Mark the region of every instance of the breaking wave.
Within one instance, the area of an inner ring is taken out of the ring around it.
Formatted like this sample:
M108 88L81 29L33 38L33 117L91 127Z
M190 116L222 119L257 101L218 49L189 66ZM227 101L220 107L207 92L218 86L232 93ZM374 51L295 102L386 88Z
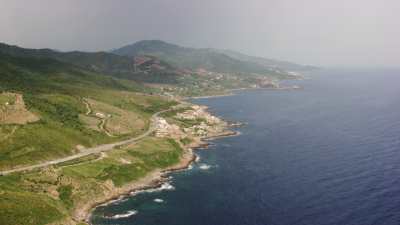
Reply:
M165 202L163 201L165 200L157 198L153 200L155 201L153 202L161 203Z
M117 214L106 218L114 219L127 218L133 216L131 215L135 215L139 212L135 210L129 210L131 211L126 211L128 212L121 214Z
M200 163L199 168L203 170L207 170L211 168L211 166L206 164L201 164Z

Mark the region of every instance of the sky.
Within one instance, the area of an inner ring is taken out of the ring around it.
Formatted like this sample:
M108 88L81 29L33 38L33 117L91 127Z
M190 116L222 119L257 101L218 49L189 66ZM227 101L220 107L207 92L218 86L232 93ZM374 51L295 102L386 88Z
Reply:
M253 55L292 61L297 63L321 66L368 66L391 67L400 65L400 1L396 0L33 0L0 0L0 42L31 48L51 48L65 51L76 50L93 51L108 50L146 39L158 39L189 47L230 49Z

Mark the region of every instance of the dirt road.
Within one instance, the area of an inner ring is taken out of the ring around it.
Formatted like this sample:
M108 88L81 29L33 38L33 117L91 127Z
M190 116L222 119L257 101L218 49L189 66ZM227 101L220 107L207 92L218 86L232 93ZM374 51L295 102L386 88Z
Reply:
M144 138L150 135L154 131L155 131L159 115L165 112L170 110L164 110L153 114L150 120L150 125L148 130L144 133L140 135L127 140L122 141L114 143L101 145L94 147L81 150L81 152L67 157L53 160L41 163L34 165L17 168L0 172L0 175L5 175L16 172L27 171L61 163L72 160L87 156L93 154L99 153L111 150L116 147L132 143Z

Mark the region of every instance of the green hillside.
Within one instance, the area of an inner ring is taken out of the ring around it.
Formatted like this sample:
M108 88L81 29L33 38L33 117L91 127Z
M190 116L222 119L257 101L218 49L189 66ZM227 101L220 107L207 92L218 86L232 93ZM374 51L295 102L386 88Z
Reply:
M276 87L276 80L294 77L284 71L272 71L257 64L238 60L226 55L208 50L189 49L160 42L145 42L137 44L132 54L120 55L104 52L91 53L79 52L60 52L48 49L27 49L0 43L0 223L8 225L50 225L82 224L82 207L105 199L112 195L111 191L117 190L153 172L170 167L183 159L189 160L186 149L191 142L200 138L203 132L220 130L227 125L223 122L212 124L204 113L197 113L187 104L177 105L176 97L193 96L228 93L230 89L249 87ZM174 124L174 133L169 136L158 136L150 129L155 113L168 109L174 109L161 115L170 123ZM87 154L88 149L141 136L145 137L134 143ZM190 112L197 116L194 120L177 118L177 112ZM72 155L74 159L48 164ZM33 170L26 170L26 166L41 165ZM15 168L24 168L23 172L16 172Z
M136 135L146 129L146 126L122 136L108 137L105 133L89 128L82 117L87 110L83 99L93 99L122 110L130 111L148 124L148 120L154 109L149 110L154 103L157 109L169 105L168 101L156 96L145 96L134 93L139 92L148 92L153 90L149 88L145 88L132 81L118 79L84 70L75 66L47 58L25 58L9 56L0 54L0 93L17 93L22 95L27 109L41 119L37 122L25 125L11 124L0 124L0 132L6 134L13 131L10 136L0 142L0 169L11 168L17 166L30 164L43 160L64 156L72 154L77 145L88 147L125 138L130 135Z
M130 58L116 55L105 52L92 52L94 53L86 52L75 51L69 52L62 52L49 49L32 49L22 48L17 46L13 46L2 43L0 43L0 53L5 54L10 56L21 57L49 58L50 58L65 62L79 66L83 68L98 72L109 73L119 73L132 72L133 67L132 59Z
M158 57L177 67L194 70L203 69L215 72L226 73L236 73L251 74L272 75L277 73L276 70L284 71L294 69L303 70L307 67L292 63L260 58L258 57L243 57L243 54L230 51L225 51L213 49L203 49L187 48L157 40L146 40L137 42L112 51L114 53L123 56L127 56L150 55ZM270 63L259 63L262 60ZM255 60L253 59L258 58L260 61Z
M130 80L132 85L137 89L146 89L150 92L159 92L167 95L192 96L216 94L223 94L229 92L229 89L271 86L275 86L274 82L283 79L290 79L295 77L284 71L267 69L255 63L251 63L234 59L224 54L216 53L206 49L189 49L159 41L142 41L130 47L120 49L125 56L104 52L91 53L83 52L61 52L48 49L28 49L0 43L0 54L12 61L12 57L30 59L24 64L33 66L46 65L46 69L61 69L58 67L74 68L74 71L80 74L84 71L92 75L99 73L112 78L107 79L103 76L99 79L89 79L89 86L93 85L91 80L97 80L113 85L122 86L118 79ZM63 89L65 85L77 79L74 75L56 88ZM48 81L47 76L40 87L45 88ZM30 82L25 76L20 82ZM15 63L23 63L25 60L14 60ZM79 77L80 81L84 81L86 75ZM37 76L33 82L38 82L41 76ZM60 74L56 77L50 79L61 79ZM132 50L132 54L125 53L128 50ZM116 88L128 88L126 87L112 87ZM54 63L58 65L51 67ZM10 83L5 86L10 87ZM50 86L57 84L51 83ZM29 60L37 60L31 62Z
M85 150L85 148L111 143L137 136L148 130L151 116L156 112L170 108L177 103L163 97L152 95L156 90L130 80L124 80L105 75L48 57L18 57L0 53L0 171L4 171L72 155ZM116 185L122 185L142 177L153 170L175 164L183 151L173 140L154 138L148 140L141 145L122 150L112 150L104 160L99 154L94 154L54 166L28 172L22 172L0 175L0 224L11 225L78 224L72 220L72 215L80 204L98 198L104 197L105 185L106 180L111 180ZM121 163L121 157L142 162L128 165ZM26 119L27 115L32 116L31 120ZM147 155L147 150L152 153ZM98 116L102 114L107 117Z

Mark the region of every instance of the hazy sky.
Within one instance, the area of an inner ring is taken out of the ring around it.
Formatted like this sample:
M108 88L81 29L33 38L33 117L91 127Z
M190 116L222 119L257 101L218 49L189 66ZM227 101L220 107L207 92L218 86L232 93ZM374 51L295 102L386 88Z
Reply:
M236 50L249 54L288 60L300 63L327 66L337 65L352 66L368 65L377 66L400 66L400 0L394 0L140 0L0 0L0 41L32 48L42 48L46 47L63 50L106 50L144 39L159 39L187 46L224 48Z

